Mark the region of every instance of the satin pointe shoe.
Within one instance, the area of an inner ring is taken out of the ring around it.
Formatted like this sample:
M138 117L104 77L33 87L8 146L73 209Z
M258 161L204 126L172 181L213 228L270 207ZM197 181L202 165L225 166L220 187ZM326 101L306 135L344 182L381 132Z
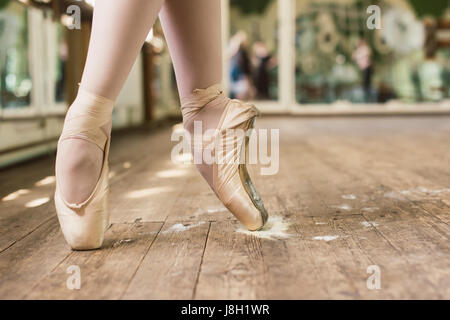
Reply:
M58 143L66 139L83 139L95 144L104 152L103 163L99 179L94 189L87 199L81 203L73 204L66 201L63 196L59 187L57 168L56 169L56 178L55 205L58 219L66 242L70 245L73 250L88 250L100 248L102 245L105 231L109 226L109 207L108 203L109 191L109 187L108 183L109 175L108 159L110 144L110 135L100 128L111 121L111 114L114 102L108 99L90 93L80 89L76 102L88 107L74 112L69 111L66 118L63 131Z
M260 114L255 106L235 99L231 100L223 95L220 83L204 89L197 89L189 96L182 99L182 110L185 126L196 122L197 116L204 106L214 100L219 104L226 105L223 111L214 134L212 136L202 135L200 143L195 133L191 142L194 148L199 145L202 150L193 150L194 155L200 151L202 155L206 148L212 149L214 160L208 173L202 173L219 199L232 214L250 231L256 231L263 228L268 219L268 214L260 197L251 180L246 167L248 161L249 131L253 129L254 120Z

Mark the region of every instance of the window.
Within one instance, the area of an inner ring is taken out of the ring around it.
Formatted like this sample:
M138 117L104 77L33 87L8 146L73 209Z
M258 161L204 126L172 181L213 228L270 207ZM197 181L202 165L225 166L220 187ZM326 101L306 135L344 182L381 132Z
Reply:
M229 84L230 94L231 98L265 100L278 100L278 63L277 58L278 36L278 7L277 1L273 0L242 1L238 0L231 0L229 13L230 19L230 36L227 53L229 61Z
M55 44L54 50L56 51L54 55L51 55L54 57L52 66L54 69L53 75L54 74L53 84L54 88L54 99L55 103L64 103L66 98L65 79L65 74L66 64L68 56L68 49L67 44L65 40L65 28L60 24L56 24L52 27L54 27L56 36L54 40Z
M371 2L365 0L345 1L326 1L312 0L308 1L296 0L295 67L295 96L298 104L324 104L337 102L360 103L382 103L392 100L407 102L439 102L448 97L448 67L449 48L435 46L435 37L439 20L443 18L443 12L437 11L437 15L424 18L406 1L375 1L380 7L382 29L370 30L366 24L368 16L366 9Z
M31 100L32 81L30 75L30 70L28 40L28 22L27 9L22 5L14 1L10 1L6 7L0 10L0 45L0 107L5 109L8 108L22 108L30 106Z

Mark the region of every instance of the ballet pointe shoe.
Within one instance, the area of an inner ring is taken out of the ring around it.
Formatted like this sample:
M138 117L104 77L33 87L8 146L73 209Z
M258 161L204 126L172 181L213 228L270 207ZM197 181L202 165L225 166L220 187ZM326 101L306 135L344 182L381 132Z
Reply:
M103 97L97 96L81 89L80 90L77 97L78 102L89 107L82 110L75 110L71 112L70 108L65 121L63 132L58 142L60 142L66 139L83 139L95 144L104 152L103 163L99 179L94 189L87 199L81 203L73 204L66 201L59 187L58 178L58 169L56 166L56 178L55 205L58 219L66 242L70 245L73 250L86 250L97 249L101 247L103 242L104 234L109 225L109 207L108 203L109 189L108 181L109 175L108 159L110 144L110 135L101 128L110 121L111 114L114 102Z
M213 190L219 199L232 214L250 231L256 231L263 228L268 219L268 214L260 197L251 180L246 167L248 156L249 131L253 129L254 120L260 114L255 106L235 99L231 100L223 95L220 84L216 84L206 89L197 89L189 96L182 99L182 107L183 119L188 128L195 120L196 116L207 103L219 98L219 103L224 103L225 107L220 118L218 125L212 136L202 135L201 140L194 136L192 141L194 145L193 153L202 155L206 148L212 149L214 159L209 177L205 177ZM197 147L199 144L201 150Z

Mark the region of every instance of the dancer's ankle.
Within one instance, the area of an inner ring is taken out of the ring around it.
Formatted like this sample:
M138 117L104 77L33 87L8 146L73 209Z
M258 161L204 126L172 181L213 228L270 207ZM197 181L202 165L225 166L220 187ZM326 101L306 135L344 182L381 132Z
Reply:
M69 109L66 118L63 131L58 144L58 148L56 165L57 171L57 178L63 196L67 202L77 204L82 202L87 199L94 189L100 176L102 165L104 158L104 150L106 142L110 134L111 126L111 117L114 101L96 95L80 89L77 97Z

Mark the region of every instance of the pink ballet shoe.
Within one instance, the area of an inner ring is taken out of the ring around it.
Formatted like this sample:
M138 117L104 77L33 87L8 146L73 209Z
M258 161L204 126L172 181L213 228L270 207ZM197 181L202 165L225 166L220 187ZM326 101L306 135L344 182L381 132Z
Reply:
M250 178L246 166L247 160L249 135L247 131L253 129L254 119L260 114L254 105L235 100L231 100L223 96L221 88L218 84L205 89L197 89L189 96L182 99L182 112L185 123L195 120L195 115L209 102L215 99L222 99L226 105L213 138L201 142L202 150L213 142L215 160L212 166L212 181L208 181L216 195L230 212L247 228L252 231L260 230L268 220L268 214L259 195ZM248 134L240 134L245 131Z
M95 144L104 151L104 155L103 164L99 179L93 191L90 195L84 202L77 204L68 203L64 198L58 186L58 173L56 172L57 178L55 196L55 206L62 232L68 244L75 250L87 250L100 248L103 242L104 234L109 225L109 207L108 203L109 193L108 177L109 173L108 160L110 144L110 135L104 132L101 127L110 121L110 117L114 102L103 97L97 96L80 89L77 99L80 99L80 103L84 103L90 107L82 112L75 114L69 112L64 125L64 129L59 141L67 139L83 139Z

